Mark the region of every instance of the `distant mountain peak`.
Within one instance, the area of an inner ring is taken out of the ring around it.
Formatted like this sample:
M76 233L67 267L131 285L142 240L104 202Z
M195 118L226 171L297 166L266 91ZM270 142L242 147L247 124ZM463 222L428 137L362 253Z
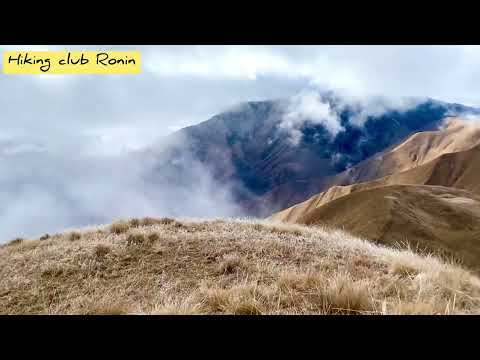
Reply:
M309 197L315 189L320 192L323 181L400 142L415 132L438 129L442 119L453 114L470 112L476 110L459 104L450 104L427 98L408 98L393 100L380 98L358 101L330 91L300 93L293 97L273 100L244 102L199 124L179 130L171 137L178 140L174 148L177 153L188 152L191 158L199 162L212 173L214 180L233 188L234 198L246 208L248 214L264 214L290 204L277 197L274 204L268 194L282 186L298 182L308 184L313 178L318 185L304 185L298 190L299 196ZM178 172L169 168L167 156L160 156L154 172ZM187 166L178 175L188 179L189 170ZM263 209L258 209L260 197Z

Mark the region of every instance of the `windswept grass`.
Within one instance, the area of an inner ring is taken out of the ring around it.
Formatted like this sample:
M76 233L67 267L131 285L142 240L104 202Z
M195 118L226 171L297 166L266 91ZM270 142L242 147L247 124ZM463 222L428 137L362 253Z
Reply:
M9 314L272 314L453 314L480 313L480 280L468 271L430 255L422 256L406 250L381 247L339 231L259 221L228 221L218 220L201 222L147 218L119 221L103 228L52 235L35 240L23 240L2 246L0 250L0 313Z

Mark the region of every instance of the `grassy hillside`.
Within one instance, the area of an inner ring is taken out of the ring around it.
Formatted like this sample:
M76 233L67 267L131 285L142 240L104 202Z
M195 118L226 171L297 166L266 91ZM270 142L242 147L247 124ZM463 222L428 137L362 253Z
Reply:
M425 131L416 133L400 143L385 150L334 176L315 177L286 183L275 187L259 200L260 203L277 205L271 210L278 213L282 210L313 199L318 206L335 198L360 189L370 188L374 186L400 184L425 184L457 187L480 192L478 164L478 158L480 154L480 126L475 122L457 118L448 118L443 121L442 128L436 131ZM454 171L450 172L450 167L454 167ZM299 213L297 208L294 213ZM320 196L313 195L320 193Z
M377 180L342 186L333 186L327 190L312 197L307 200L272 215L270 219L278 221L282 221L294 223L302 216L308 212L338 198L352 193L389 185L432 185L450 187L467 190L475 194L480 195L480 145L468 150L452 153L444 154L425 164L405 171L392 174L384 177Z
M337 175L333 180L332 185L345 185L374 180L395 173L403 172L418 167L431 161L445 154L455 153L468 150L480 145L480 126L475 122L469 121L459 118L447 118L444 122L444 127L436 131L425 131L416 133L409 137L403 142L396 146L368 159L361 163Z
M480 313L480 279L463 269L430 256L420 256L407 251L380 247L338 231L331 231L320 228L252 221L222 221L194 222L148 218L117 222L105 227L45 236L32 240L18 239L0 248L0 314L38 313L45 314L124 314L135 313L158 314L436 314Z
M352 179L361 179L375 177L380 174L389 174L379 179L342 186L333 186L307 200L270 216L269 220L305 224L319 224L342 228L358 236L362 236L378 243L390 245L399 243L443 253L456 257L475 270L480 269L480 178L480 128L478 124L457 119L450 119L446 124L445 130L417 133L396 147L350 169Z
M297 218L298 223L310 225L319 224L342 228L358 236L362 236L376 242L387 245L404 244L446 254L460 260L470 267L476 269L480 269L480 198L467 191L437 186L403 185L379 187L353 193L336 199L301 215Z

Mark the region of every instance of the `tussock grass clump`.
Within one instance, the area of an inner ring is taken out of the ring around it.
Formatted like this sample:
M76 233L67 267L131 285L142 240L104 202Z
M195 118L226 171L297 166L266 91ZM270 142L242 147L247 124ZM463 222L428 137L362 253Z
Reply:
M141 219L135 218L129 220L128 223L132 228L136 228L142 226L166 225L175 225L181 223L176 220L172 218L166 217L160 218L146 217Z
M407 263L397 262L399 261L393 261L391 265L390 266L390 271L394 274L401 276L414 276L418 274L418 270L413 266Z
M127 245L142 245L146 242L146 238L144 234L140 233L134 233L136 234L132 234L128 235L127 240Z
M170 302L168 300L163 304L156 305L150 314L155 315L196 315L201 313L201 306L199 303L195 303L184 301L174 300Z
M24 242L24 239L22 238L16 238L12 240L7 243L7 246L15 246L20 244Z
M129 221L130 226L135 228L140 226L141 224L141 223L140 219L136 218L134 218Z
M127 237L126 242L128 246L136 246L145 245L149 243L150 243L149 239L144 233L140 232L132 232L134 233L130 233Z
M122 220L118 221L117 221L110 225L110 232L114 234L120 234L125 233L129 230L131 225L130 226L129 222Z
M168 217L158 218L146 217L141 220L141 224L144 226L161 225L168 225L177 223L177 220Z
M346 273L344 274L340 274L330 279L325 290L327 302L328 313L344 313L348 314L353 313L375 313L376 310L371 293L369 289L370 284L370 280L357 281L353 280L350 274Z
M258 222L253 225L255 229L260 231L262 230L266 230L276 234L291 235L291 234L299 236L302 235L302 227L295 224L291 224L278 222L266 223L258 223Z
M124 315L128 314L128 309L127 311L124 307L117 305L110 305L112 306L102 307L99 306L93 307L86 312L85 311L85 315Z
M308 291L314 289L318 289L323 286L326 282L325 277L321 274L317 274L310 272L305 273L289 272L283 272L279 277L276 284L279 289L284 292L299 291Z
M160 238L160 237L158 233L152 233L147 236L148 240L152 243L159 240Z
M82 234L80 232L76 231L73 231L75 232L71 232L68 236L68 239L71 241L77 241L81 239L82 238Z
M100 244L95 247L94 252L97 257L103 257L108 254L111 250L111 248L110 247L105 245Z
M115 223L101 231L88 230L82 232L76 241L67 241L72 233L57 234L48 241L23 241L14 246L0 247L0 296L0 314L372 314L480 314L480 279L465 269L432 256L422 256L411 251L378 246L340 231L315 227L287 226L261 221L174 221L140 219Z
M218 269L218 273L223 274L231 274L235 273L239 271L245 271L248 267L247 263L240 256L236 254L232 254L234 255L226 255L222 261L220 263Z
M280 293L279 304L289 307L294 307L302 303L306 304L315 312L326 314L351 314L372 313L376 312L375 306L371 300L368 281L357 281L348 273L337 273L329 277L322 273L308 272L303 273L286 273L282 274L276 283Z
M262 303L261 295L255 287L249 284L247 285L238 285L228 289L217 288L200 290L199 295L200 302L203 306L202 310L207 313L222 313L240 315L257 315L267 312Z
M410 302L408 303L400 301L395 304L394 305L391 311L392 314L397 315L446 315L450 313L448 304L445 308L442 304L437 304L433 299L432 301L420 302L416 303Z
M41 273L41 277L44 278L49 278L61 276L64 272L64 270L62 267L56 266L49 266L48 268L44 269Z
M104 300L98 302L88 301L84 304L82 304L82 308L79 314L88 315L124 315L129 313L128 305L122 303L121 301L112 299Z
M167 217L162 217L164 218L159 219L159 224L167 225L177 223L177 221L175 219Z
M160 223L159 220L151 217L146 217L141 220L141 224L144 226L149 226L156 225Z

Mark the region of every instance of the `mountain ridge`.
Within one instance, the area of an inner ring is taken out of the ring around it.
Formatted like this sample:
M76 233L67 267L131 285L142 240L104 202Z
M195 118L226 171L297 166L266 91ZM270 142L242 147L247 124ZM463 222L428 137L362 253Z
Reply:
M437 185L460 188L476 192L480 191L480 186L475 185L480 181L475 174L480 153L480 124L462 123L460 119L456 119L444 130L425 134L421 133L415 134L385 154L381 154L374 158L369 159L346 172L340 174L331 181L332 185L326 190L298 204L272 215L271 219L286 221L295 221L297 214L305 210L310 210L312 206L317 207L339 197L353 192L384 185L414 184L421 185ZM425 142L416 140L427 137L431 139L432 135L437 138L437 144L443 144L445 140L449 146L433 149L434 155L417 156L412 147L402 154L398 154L410 145L415 143L424 149ZM381 169L382 161L378 162L374 174L382 173L387 175L377 179L372 176L368 165L380 159L387 159L385 168ZM407 159L400 168L406 168L407 170L392 173L399 162L388 161L392 158L400 158ZM355 174L363 174L363 178L357 175L347 179L351 172ZM334 185L336 179L339 184L349 182L349 185ZM442 151L450 151L453 149L461 151L451 153ZM464 142L465 137L471 141ZM448 140L452 135L456 138ZM464 136L458 136L460 132ZM354 181L360 178L359 182ZM455 168L455 172L450 171Z
M335 199L309 211L299 217L295 223L307 225L322 225L340 228L379 244L391 246L407 246L435 253L440 253L458 260L467 266L478 271L480 270L480 197L464 190L432 185L386 185L352 193Z
M295 130L302 133L299 144L293 144L286 129L280 126L290 106L287 100L248 102L199 124L182 129L173 134L170 138L179 140L164 155L160 155L147 175L153 181L163 173L173 178L189 178L190 163L175 160L179 154L189 154L189 158L202 164L220 186L228 186L232 192L234 201L238 203L247 215L262 217L304 199L328 186L330 179L345 169L348 164L354 165L397 143L414 132L437 128L443 117L453 111L466 112L474 109L456 104L448 104L429 99L405 111L390 110L380 115L367 116L365 122L361 127L351 124L352 118L363 111L362 107L345 106L339 107L338 118L344 129L333 138L324 126L306 117ZM339 101L330 94L322 98L333 110ZM308 191L303 192L295 184L303 184ZM276 190L290 187L287 191Z
M403 142L390 150L360 164L353 170L369 179L371 174L386 173L389 174L377 179L345 185L335 185L305 201L271 215L268 220L309 225L321 225L341 228L354 234L385 245L419 246L433 252L439 251L462 261L471 268L480 271L480 125L459 119L448 120L441 131L414 134ZM375 160L379 164L372 173L368 167ZM398 173L393 171L397 169L407 169Z

